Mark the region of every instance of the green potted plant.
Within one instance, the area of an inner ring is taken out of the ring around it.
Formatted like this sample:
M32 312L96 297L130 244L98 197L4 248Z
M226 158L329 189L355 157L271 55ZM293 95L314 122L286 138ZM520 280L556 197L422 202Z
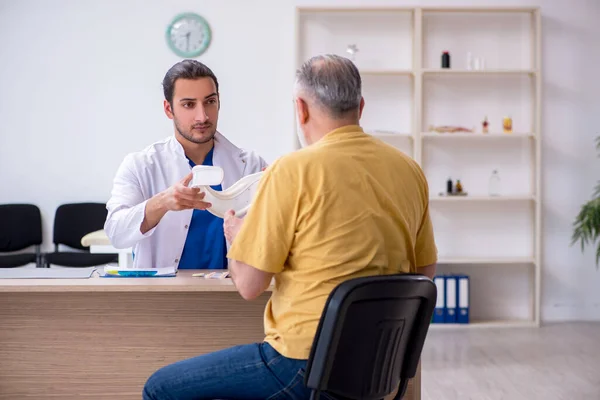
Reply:
M572 237L572 241L571 245L580 242L582 253L587 244L596 245L596 269L598 269L600 262L600 181L599 181L590 200L581 206L581 209L574 222L574 231ZM596 148L600 153L600 136L596 140Z

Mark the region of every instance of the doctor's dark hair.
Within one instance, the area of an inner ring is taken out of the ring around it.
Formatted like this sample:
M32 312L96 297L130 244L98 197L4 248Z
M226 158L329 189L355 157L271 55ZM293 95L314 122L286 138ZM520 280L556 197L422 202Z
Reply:
M214 81L216 88L216 92L219 93L219 86L217 78L210 68L198 61L194 60L186 59L172 66L167 72L162 83L165 100L166 99L171 105L173 101L174 90L177 79L198 79L208 77Z
M313 57L304 63L296 72L296 90L303 93L314 100L318 106L324 108L332 118L337 119L347 117L349 113L358 111L362 97L361 89L362 83L360 74L353 62L346 58L336 55L328 54Z

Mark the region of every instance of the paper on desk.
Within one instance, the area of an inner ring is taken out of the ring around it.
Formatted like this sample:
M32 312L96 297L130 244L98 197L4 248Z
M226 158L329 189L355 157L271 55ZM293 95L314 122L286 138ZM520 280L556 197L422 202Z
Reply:
M0 269L0 279L85 279L90 278L96 269L95 267L79 268L57 268L54 267L50 268L22 268Z
M216 272L199 273L195 273L191 275L194 277L202 277L206 279L223 279L231 277L228 271L218 272L214 271Z
M171 277L176 276L177 271L177 267L149 268L141 268L121 267L110 265L106 265L102 271L99 271L101 276L106 277Z

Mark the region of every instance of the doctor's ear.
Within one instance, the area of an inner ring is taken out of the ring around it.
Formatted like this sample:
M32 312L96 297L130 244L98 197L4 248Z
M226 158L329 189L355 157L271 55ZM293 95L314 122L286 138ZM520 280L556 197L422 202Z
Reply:
M163 107L164 107L164 111L167 116L169 119L173 119L174 118L171 104L166 100L164 100Z

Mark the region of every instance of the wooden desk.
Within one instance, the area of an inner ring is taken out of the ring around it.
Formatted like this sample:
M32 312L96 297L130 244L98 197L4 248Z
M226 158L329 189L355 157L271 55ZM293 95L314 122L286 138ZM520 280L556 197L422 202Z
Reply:
M79 400L84 399L139 400L145 380L157 369L172 362L239 344L255 342L263 340L263 313L269 292L252 302L243 301L229 280L207 280L190 276L193 271L180 271L176 278L111 278L69 279L0 279L0 400L43 399ZM420 400L420 371L414 383L410 383L406 399Z

